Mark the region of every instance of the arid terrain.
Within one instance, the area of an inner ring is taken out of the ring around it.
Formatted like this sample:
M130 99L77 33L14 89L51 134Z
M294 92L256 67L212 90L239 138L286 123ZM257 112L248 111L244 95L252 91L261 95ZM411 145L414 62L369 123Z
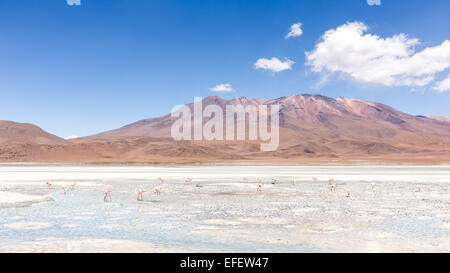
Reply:
M66 140L46 132L34 125L0 120L0 162L76 163L119 164L192 164L196 163L257 164L358 164L372 163L439 164L450 163L450 119L445 117L431 117L410 115L383 104L339 97L335 99L319 95L297 95L268 100L262 99L251 99L243 97L227 100L217 97L208 97L203 100L203 106L214 104L223 108L229 104L256 105L263 104L280 106L280 144L278 150L271 152L261 152L259 142L254 141L174 141L170 135L171 126L176 119L169 114L161 117L145 119L114 130L76 139ZM192 110L194 104L187 104Z

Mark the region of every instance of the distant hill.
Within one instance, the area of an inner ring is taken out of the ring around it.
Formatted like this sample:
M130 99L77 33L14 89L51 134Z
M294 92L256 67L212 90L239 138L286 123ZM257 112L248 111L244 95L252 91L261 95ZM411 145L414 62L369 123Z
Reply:
M258 141L186 141L176 142L171 139L170 130L174 120L169 114L161 117L145 119L117 129L78 139L67 141L42 131L40 136L33 130L21 130L16 129L0 130L0 139L14 139L15 133L22 142L41 146L39 152L31 157L24 156L25 160L60 162L100 162L127 163L131 162L152 163L186 163L226 161L298 163L356 162L365 161L390 162L435 163L450 162L450 119L409 115L384 104L347 98L330 98L325 96L304 94L273 99L252 99L243 97L227 100L216 96L208 97L203 100L203 107L210 104L218 105L223 109L230 104L256 105L261 104L271 105L278 104L280 108L280 145L278 151L268 152L260 152ZM11 142L0 141L2 147ZM51 145L43 148L43 144ZM193 108L192 102L188 107Z
M51 134L34 125L26 123L19 123L10 121L0 120L0 145L11 144L46 144L50 145L57 144L63 144L67 142L63 139Z

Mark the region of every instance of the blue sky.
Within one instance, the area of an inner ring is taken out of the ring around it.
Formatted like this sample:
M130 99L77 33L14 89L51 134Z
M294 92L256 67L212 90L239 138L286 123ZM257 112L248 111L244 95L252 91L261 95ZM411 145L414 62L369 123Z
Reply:
M351 76L361 68L338 64L338 72L330 73L331 64L320 72L313 72L313 65L306 65L305 52L313 52L325 31L336 29L348 22L362 22L368 29L364 34L378 35L382 39L403 33L410 39L419 38L420 44L414 45L412 55L430 47L437 47L450 38L450 1L446 0L382 0L381 6L370 6L363 0L247 1L243 0L175 1L81 0L81 5L68 5L65 0L1 0L0 8L0 119L32 123L63 138L71 135L84 136L119 127L138 120L168 114L174 105L191 102L194 96L218 95L228 99L239 96L272 98L302 93L315 93L333 97L341 96L381 102L411 114L450 116L450 92L440 92L432 88L450 74L450 69L446 68L432 74L434 80L425 86L409 86L401 83L402 79L395 78L392 83L367 80L363 75ZM291 68L278 72L254 68L259 59L273 57L283 62L292 60ZM301 22L302 35L285 39L292 24ZM209 89L221 84L230 84L233 92L214 92ZM330 57L317 55L316 63L329 61ZM408 71L401 77L408 77L415 72ZM389 74L390 63L382 63L386 68ZM437 48L445 54L447 48Z

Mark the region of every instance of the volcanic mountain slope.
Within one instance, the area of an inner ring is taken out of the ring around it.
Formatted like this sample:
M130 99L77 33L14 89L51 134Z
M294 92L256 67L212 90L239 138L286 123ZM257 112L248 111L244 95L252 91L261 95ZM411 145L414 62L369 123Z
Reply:
M446 122L450 122L450 117L437 117L431 116L428 118L431 118L437 120Z
M208 105L217 105L223 109L225 122L226 105L279 105L280 131L280 143L277 151L267 152L260 152L260 141L174 141L170 134L172 124L177 120L170 115L142 120L117 129L86 137L67 141L48 134L48 143L43 136L37 138L35 133L25 130L16 137L6 137L12 134L10 129L4 131L0 130L0 139L10 140L1 142L1 149L17 149L17 144L11 146L11 140L21 140L22 157L0 157L4 161L84 162L141 163L184 163L232 161L284 162L291 163L338 162L360 160L401 163L406 162L435 163L450 162L450 120L446 118L439 118L409 115L381 103L369 102L346 98L331 98L319 95L297 95L268 100L262 99L237 98L229 100L214 96L205 98L202 102L204 108ZM187 105L192 111L194 107L192 103ZM202 123L206 122L209 118L203 118Z
M36 144L63 144L67 142L61 138L46 132L40 128L34 125L26 123L20 123L9 121L2 120L0 123L0 144L8 144L6 143L14 144L27 144L31 143Z
M439 119L410 115L383 104L340 97L336 99L318 95L297 95L269 100L241 98L226 100L219 97L208 97L203 100L203 107L210 104L218 105L222 108L225 116L225 106L234 104L251 105L265 104L269 106L277 103L280 107L280 148L277 152L263 153L256 149L243 149L239 142L234 142L235 147L228 147L229 151L236 152L243 156L273 156L285 158L300 157L338 157L349 154L372 155L429 152L441 152L448 151L450 146L450 123L444 119ZM142 120L115 130L88 137L87 139L114 139L132 137L151 137L170 138L170 129L175 119L169 115L161 117ZM214 143L216 149L221 149L231 143ZM187 105L193 110L193 104Z
M151 137L164 138L171 139L171 127L173 123L176 119L172 118L170 113L166 115L161 117L160 117L141 120L118 129L113 130L104 132L96 135L87 137L89 139L110 139L126 137ZM230 102L226 100L216 96L206 97L202 102L204 108L205 106L213 104L217 105L224 109L227 104L230 104ZM187 105L193 113L193 103L187 104Z
M0 161L20 161L28 159L30 155L39 151L39 147L44 146L65 145L68 143L65 140L49 133L34 125L25 123L20 123L2 120L0 123Z

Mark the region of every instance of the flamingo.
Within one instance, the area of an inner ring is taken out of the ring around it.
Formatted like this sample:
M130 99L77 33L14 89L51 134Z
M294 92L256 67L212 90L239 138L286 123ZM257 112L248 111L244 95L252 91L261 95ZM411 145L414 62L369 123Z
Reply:
M318 178L314 177L312 177L312 179L314 182L318 182Z
M421 187L422 186L418 185L416 191L417 192L421 192Z
M332 190L332 192L336 190L337 186L337 184L335 183L331 185L330 190L331 192Z
M192 182L192 178L188 177L185 179L185 182L189 183Z
M260 192L261 191L263 186L264 186L264 183L259 183L257 187L257 191Z
M375 183L372 183L370 184L373 191L375 188Z
M143 199L143 193L146 191L144 189L140 189L138 192L137 201L142 201Z
M258 178L257 181L258 182L257 191L259 192L261 191L263 186L264 186L264 183L261 178Z
M111 202L111 195L112 189L109 187L106 191L104 197L104 202Z
M158 177L158 178L162 184L165 184L166 181L164 181L166 180L160 177Z
M248 178L246 177L244 177L242 178L244 182L248 182Z
M155 187L153 194L154 193L158 195L160 195L163 191L164 193L164 190L162 186L157 186L159 187Z
M347 198L350 197L351 190L349 189L347 189L346 192L346 196Z
M275 177L273 177L272 180L272 184L274 184L278 183L278 179Z
M329 185L332 185L334 181L333 177L332 179L331 177L329 180Z
M52 185L48 180L45 184L49 187L53 186Z
M74 187L78 184L77 183L76 181L75 183L71 184L70 187L72 190L76 188Z
M61 186L61 193L66 194L66 186Z

